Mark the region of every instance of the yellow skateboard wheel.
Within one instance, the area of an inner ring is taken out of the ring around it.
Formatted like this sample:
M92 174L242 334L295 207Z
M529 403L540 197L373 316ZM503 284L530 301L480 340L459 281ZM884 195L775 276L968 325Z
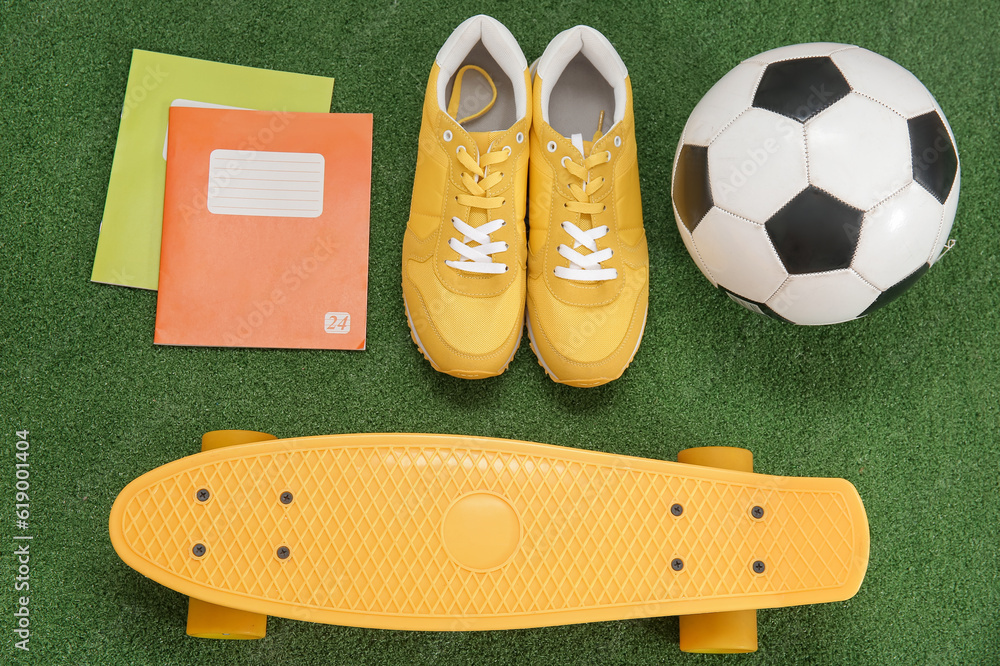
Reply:
M747 472L753 472L753 457L752 452L746 449L735 447L697 447L679 451L677 460L681 463Z
M680 651L688 653L704 653L713 654L754 652L758 648L756 610L741 610L736 611L680 616Z
M682 652L695 653L743 653L757 651L757 632L756 609L726 612L680 616L680 648ZM680 451L677 462L747 472L753 472L753 456L750 450L734 447L697 447Z
M222 448L230 446L277 439L276 436L266 433L254 431L242 430L217 430L204 433L202 437L201 451L207 451Z
M189 598L189 603L186 633L192 637L234 640L249 640L263 638L266 634L267 615L238 610L213 604L193 598Z

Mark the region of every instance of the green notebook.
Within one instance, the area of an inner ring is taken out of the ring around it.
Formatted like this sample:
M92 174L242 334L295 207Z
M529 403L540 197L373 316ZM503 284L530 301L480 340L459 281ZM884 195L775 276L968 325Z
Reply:
M334 82L332 78L251 68L138 50L134 50L132 58L116 147L92 275L92 281L156 290L158 280L166 159L166 137L169 106L208 106L296 112L329 112Z

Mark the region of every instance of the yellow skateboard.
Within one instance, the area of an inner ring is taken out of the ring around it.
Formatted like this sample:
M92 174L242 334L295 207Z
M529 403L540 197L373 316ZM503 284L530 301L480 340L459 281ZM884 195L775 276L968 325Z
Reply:
M201 453L159 467L129 484L116 499L110 517L110 539L123 561L142 574L189 597L188 634L216 638L256 638L264 636L267 615L334 624L388 629L448 631L507 629L681 614L681 649L690 652L742 652L757 649L755 609L847 600L859 590L869 559L869 531L864 507L854 485L842 479L779 477L752 473L752 453L743 449L711 447L683 450L675 463L510 440L427 434L359 434L284 439L249 431L217 431L205 434Z

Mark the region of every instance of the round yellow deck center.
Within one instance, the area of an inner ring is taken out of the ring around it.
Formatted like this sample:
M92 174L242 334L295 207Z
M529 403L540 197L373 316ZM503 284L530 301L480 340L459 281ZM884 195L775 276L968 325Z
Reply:
M442 536L445 549L454 561L464 568L482 572L493 570L507 563L517 549L520 539L520 518L508 500L492 492L478 491L464 495L453 502L445 512L442 528Z

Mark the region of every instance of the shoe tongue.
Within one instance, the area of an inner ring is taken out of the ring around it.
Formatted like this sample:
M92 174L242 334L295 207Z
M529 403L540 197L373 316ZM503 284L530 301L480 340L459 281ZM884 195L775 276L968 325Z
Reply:
M484 155L490 151L491 144L499 138L503 133L499 131L491 131L487 132L470 132L469 134L478 147L478 151L480 156Z
M594 141L584 141L581 133L574 133L569 137L573 146L577 148L583 158L589 157Z
M575 133L570 136L571 143L575 146L585 160L589 156L594 144L605 134L602 130L605 116L604 110L601 110L597 120L597 126L596 130L593 134L590 141L584 141L582 133Z

